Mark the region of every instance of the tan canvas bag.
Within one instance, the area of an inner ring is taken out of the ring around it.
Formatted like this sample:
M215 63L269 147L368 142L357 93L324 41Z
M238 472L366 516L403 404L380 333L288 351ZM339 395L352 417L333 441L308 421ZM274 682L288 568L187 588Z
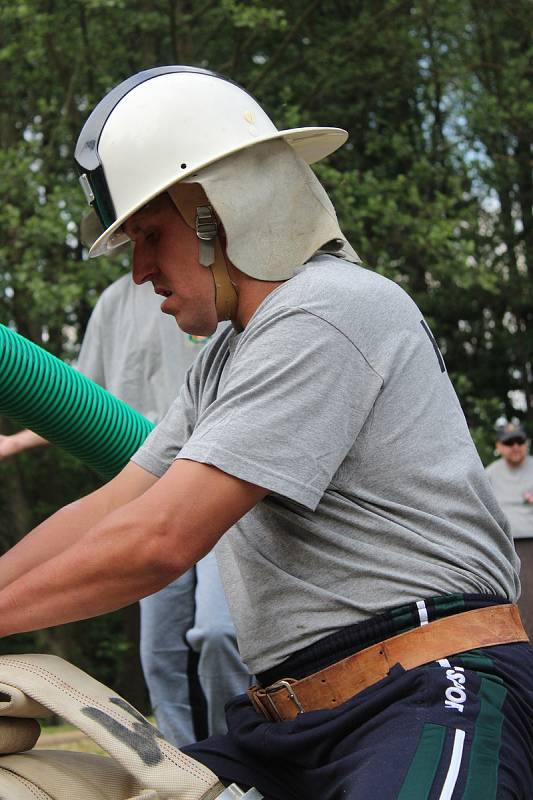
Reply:
M213 772L166 741L160 732L120 696L76 667L54 655L31 655L0 656L0 787L0 800L216 800L261 800L261 796L254 788L244 794L235 784L226 789ZM37 719L58 715L74 725L102 748L109 756L49 750L32 750L41 730Z

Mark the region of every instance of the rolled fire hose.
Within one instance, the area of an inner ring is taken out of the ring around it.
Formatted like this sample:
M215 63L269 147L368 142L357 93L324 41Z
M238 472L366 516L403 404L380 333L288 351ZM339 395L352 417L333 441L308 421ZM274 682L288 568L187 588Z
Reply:
M0 413L43 436L52 443L78 457L81 461L107 478L116 475L142 443L153 427L153 423L70 366L22 336L0 324Z
M0 783L0 800L132 800L261 800L262 796L255 788L244 792L234 784L225 788L213 772L166 741L158 730L124 699L73 665L55 656L30 654L0 657ZM49 717L57 713L82 731L106 752L108 756L52 750L31 750L41 731L36 719Z

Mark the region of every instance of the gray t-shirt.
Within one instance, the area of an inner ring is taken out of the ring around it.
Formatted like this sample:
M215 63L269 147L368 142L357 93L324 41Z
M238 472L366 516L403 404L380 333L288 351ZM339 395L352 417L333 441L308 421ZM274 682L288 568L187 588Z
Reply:
M279 663L291 653L336 630L403 603L452 592L497 593L514 600L518 591L517 561L505 520L493 495L441 357L418 308L399 286L375 273L331 256L320 255L266 297L241 334L225 328L207 345L188 374L179 398L133 460L155 475L162 475L176 457L208 463L240 478L269 489L270 493L222 537L216 548L222 578L236 628L242 658L253 674Z
M524 503L524 493L533 491L533 457L527 456L521 466L510 468L502 457L488 466L486 470L488 476L496 497L509 521L512 534L514 538L533 538L533 504Z
M162 298L156 295L151 284L135 285L130 274L126 274L109 286L98 300L89 321L76 366L81 372L154 422L161 420L180 390L186 372L206 341L201 337L191 337L180 330L173 318L162 313L160 309Z

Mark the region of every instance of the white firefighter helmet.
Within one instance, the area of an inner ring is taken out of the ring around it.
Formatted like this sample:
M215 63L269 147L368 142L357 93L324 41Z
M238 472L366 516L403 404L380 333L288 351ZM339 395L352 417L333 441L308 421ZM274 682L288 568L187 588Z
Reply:
M129 217L153 198L181 180L192 177L200 170L230 155L262 142L284 139L306 163L311 164L329 155L346 141L347 133L339 128L306 127L279 131L255 100L239 86L230 80L207 70L186 66L164 66L143 71L124 81L108 93L93 110L79 136L75 156L81 174L80 181L88 201L99 217L103 230L90 249L90 257L100 256L128 240L120 228Z

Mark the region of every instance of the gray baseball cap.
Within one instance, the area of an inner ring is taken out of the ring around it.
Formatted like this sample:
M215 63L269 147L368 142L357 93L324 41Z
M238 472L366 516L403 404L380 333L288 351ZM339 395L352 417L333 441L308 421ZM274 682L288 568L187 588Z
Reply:
M508 423L497 431L497 441L498 441L504 444L515 439L522 439L524 443L527 441L527 434L524 428L520 424Z

